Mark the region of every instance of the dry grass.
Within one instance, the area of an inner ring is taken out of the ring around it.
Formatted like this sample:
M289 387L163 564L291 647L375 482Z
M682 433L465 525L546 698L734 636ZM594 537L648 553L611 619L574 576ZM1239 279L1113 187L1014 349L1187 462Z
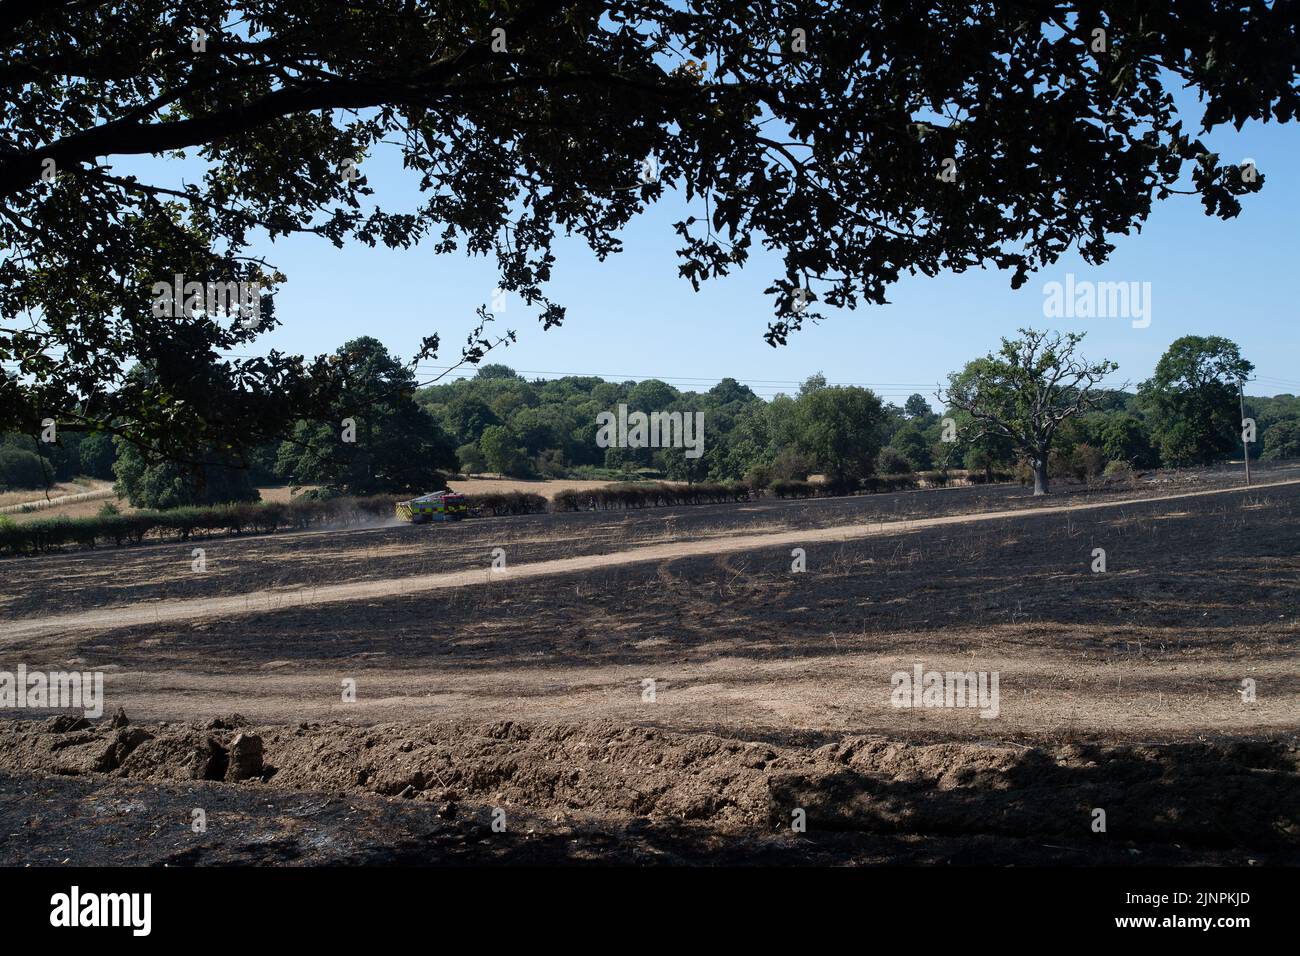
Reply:
M262 502L287 502L307 491L319 486L281 486L259 487L258 492Z
M123 513L137 511L124 497L119 495L91 500L58 502L51 506L26 512L18 511L12 512L8 516L18 523L33 520L57 517L79 518L95 516L107 504L113 504ZM84 493L90 491L106 491L112 488L111 482L94 479L78 479L73 482L61 483L51 488L50 498ZM287 502L294 497L312 485L300 489L287 486L273 486L257 488L262 501L273 502ZM0 507L41 500L41 496L30 490L0 493Z
M48 497L52 499L59 497L106 489L111 487L111 482L87 478L79 478L72 481L56 483L48 490ZM0 492L0 507L4 507L45 500L47 496L45 489L13 489Z
M15 512L5 515L16 523L21 524L31 521L59 518L83 518L96 516L106 504L113 504L124 514L135 510L122 498L106 497L58 504L49 508L22 512Z

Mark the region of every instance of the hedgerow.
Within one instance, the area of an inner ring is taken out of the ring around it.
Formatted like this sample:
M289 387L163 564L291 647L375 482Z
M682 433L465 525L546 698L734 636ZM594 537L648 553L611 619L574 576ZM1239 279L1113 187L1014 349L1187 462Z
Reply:
M624 510L636 508L725 503L750 500L754 493L748 485L740 482L708 482L692 484L655 483L622 483L591 490L563 489L552 498L552 511L569 512L591 510Z
M0 524L0 554L29 554L49 551L72 545L88 549L103 545L119 546L142 543L145 539L187 541L192 538L354 525L393 515L394 500L388 496L368 498L342 498L235 504L209 507L189 507L160 511L139 511L126 514L104 514L80 518L58 517Z
M512 491L464 495L467 505L472 512L486 516L507 516L544 513L548 510L546 497L530 492Z
M35 554L72 546L87 548L141 544L144 540L185 542L197 538L354 526L392 517L396 499L390 496L299 498L285 502L261 502L113 514L106 509L96 516L43 518L21 523L0 520L0 555ZM518 491L464 495L474 515L493 517L559 512L625 510L658 507L745 502L764 493L743 482L706 482L691 484L638 482L614 484L591 490L563 489L549 502L540 494ZM918 487L916 474L874 476L840 485L792 480L771 481L767 491L779 498L806 498L904 490Z
M872 475L856 481L848 480L839 483L829 482L822 483L794 480L776 480L769 485L769 490L779 498L799 499L817 497L837 497L865 493L879 493L913 489L919 486L918 476L912 474Z

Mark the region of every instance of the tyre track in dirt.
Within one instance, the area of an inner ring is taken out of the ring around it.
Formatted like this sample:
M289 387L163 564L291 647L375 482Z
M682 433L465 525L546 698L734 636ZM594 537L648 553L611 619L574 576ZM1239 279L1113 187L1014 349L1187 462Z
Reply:
M256 590L237 595L114 606L75 613L14 620L0 626L0 647L14 641L86 630L114 630L134 626L272 612L294 608L398 596L436 590L561 575L625 565L828 542L838 542L910 532L933 527L1021 519L1230 494L1251 494L1300 484L1300 478L1245 487L1209 489L1154 497L1020 509L757 534L744 534L630 548L623 551L522 564L497 572L483 569L404 576L368 581L278 590Z

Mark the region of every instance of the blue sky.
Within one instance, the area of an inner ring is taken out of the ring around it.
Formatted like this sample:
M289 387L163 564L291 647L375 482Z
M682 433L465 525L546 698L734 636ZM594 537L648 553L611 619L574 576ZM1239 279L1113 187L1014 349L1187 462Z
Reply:
M779 269L760 251L741 273L706 284L698 294L678 276L671 223L684 213L681 201L669 196L624 231L625 252L599 264L580 240L560 241L551 296L569 308L565 325L546 332L520 300L510 299L495 325L518 331L518 342L492 357L532 377L577 372L615 378L661 377L683 388L703 390L723 376L737 377L767 398L820 371L833 383L868 384L892 402L919 390L929 397L948 372L987 352L1022 325L1086 332L1083 355L1119 362L1113 385L1147 378L1163 350L1181 334L1228 335L1258 368L1249 394L1300 393L1300 341L1296 290L1300 228L1300 128L1252 124L1239 133L1225 127L1206 138L1226 162L1252 158L1268 178L1263 193L1245 198L1242 216L1227 222L1206 217L1195 196L1176 196L1158 205L1140 234L1114 239L1117 249L1108 263L1093 269L1071 255L1012 292L1008 274L992 270L903 279L891 292L891 304L830 312L827 321L794 334L787 347L772 349L762 338L772 311L763 289ZM281 327L258 340L257 351L273 348L310 354L325 352L360 334L374 335L405 360L425 334L440 332L444 346L437 365L459 357L459 344L475 323L475 308L489 300L497 278L490 259L436 255L428 248L397 251L350 245L341 251L310 235L255 246L290 277L276 295ZM1043 313L1043 284L1069 274L1079 280L1151 282L1151 326L1136 330L1126 318L1047 320ZM413 189L393 150L367 158L362 167L384 208L399 209ZM1200 114L1194 107L1186 116L1192 129Z

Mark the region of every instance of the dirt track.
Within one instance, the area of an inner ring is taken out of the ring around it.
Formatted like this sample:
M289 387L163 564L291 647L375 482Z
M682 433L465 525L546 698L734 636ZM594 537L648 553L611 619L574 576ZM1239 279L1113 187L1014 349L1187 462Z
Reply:
M501 572L489 568L279 591L258 590L219 598L155 602L143 607L120 607L7 622L0 631L0 640L35 637L77 630L112 628L268 612L300 606L358 601L503 581L567 574L631 564L663 561L697 555L712 555L821 542L839 542L902 533L939 526L1003 520L1027 515L1022 509L859 525L847 525L767 534L735 535L639 547L621 551L509 566ZM1038 516L1120 507L1133 502L1119 500L1038 507L1031 513ZM1144 498L1142 503L1158 503L1205 496L1243 493L1245 489L1223 488ZM1256 492L1300 484L1300 478L1254 486Z

